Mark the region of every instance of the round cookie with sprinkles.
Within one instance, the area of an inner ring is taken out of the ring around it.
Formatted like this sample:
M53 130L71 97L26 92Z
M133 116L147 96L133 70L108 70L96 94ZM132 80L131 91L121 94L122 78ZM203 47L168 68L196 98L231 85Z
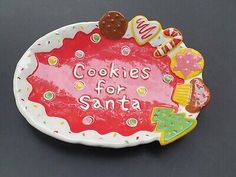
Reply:
M44 36L35 42L25 53L17 65L14 78L14 92L17 105L21 113L32 126L53 137L71 143L78 143L95 146L100 146L116 148L131 146L158 140L162 146L171 143L192 131L197 124L197 117L200 111L209 103L211 96L210 92L202 78L202 72L204 68L204 60L202 55L197 51L191 48L187 48L183 41L183 34L177 28L169 28L163 29L159 21L149 20L140 14L129 21L120 12L108 11L96 22L83 22L67 26L56 30Z

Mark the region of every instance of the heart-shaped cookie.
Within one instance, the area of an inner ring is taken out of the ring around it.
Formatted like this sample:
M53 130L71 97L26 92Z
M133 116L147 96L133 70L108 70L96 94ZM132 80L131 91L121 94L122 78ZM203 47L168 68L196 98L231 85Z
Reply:
M152 39L159 33L162 28L159 22L155 21L148 21L147 17L141 16L140 15L135 17L131 20L131 31L133 35L134 36L136 41L139 45L143 45Z

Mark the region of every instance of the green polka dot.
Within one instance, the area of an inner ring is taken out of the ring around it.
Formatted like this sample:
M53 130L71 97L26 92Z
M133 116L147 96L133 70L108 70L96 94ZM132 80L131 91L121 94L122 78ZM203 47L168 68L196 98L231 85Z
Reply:
M51 91L46 91L43 95L44 99L48 101L52 100L54 97L54 93Z
M168 74L167 74L163 76L163 81L166 83L171 83L169 82L173 81L173 76Z
M101 38L99 34L97 33L96 33L92 35L91 38L92 42L97 43L101 40Z
M129 118L126 122L129 127L136 127L138 123L137 119L133 118Z

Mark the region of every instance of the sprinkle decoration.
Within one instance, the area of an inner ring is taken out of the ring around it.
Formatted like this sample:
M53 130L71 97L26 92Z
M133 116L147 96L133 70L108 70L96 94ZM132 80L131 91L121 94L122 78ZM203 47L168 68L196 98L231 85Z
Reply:
M117 135L117 133L114 132L112 136L114 139Z
M39 107L35 104L33 104L34 109L35 108L37 108Z

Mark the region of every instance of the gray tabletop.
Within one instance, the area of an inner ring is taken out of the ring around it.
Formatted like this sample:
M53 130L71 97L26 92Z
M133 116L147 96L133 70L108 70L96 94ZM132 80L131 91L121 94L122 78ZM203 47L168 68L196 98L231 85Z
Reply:
M43 0L0 0L0 123L0 177L64 177L68 176L119 177L131 176L141 177L184 177L234 177L236 173L236 98L235 90L236 84L236 34L235 30L236 0L211 0L197 1L167 0L163 1L155 0L72 0L59 0L55 1ZM107 10L119 10L129 19L141 13L151 19L158 19L164 27L177 27L184 35L184 40L187 45L200 51L205 58L206 66L204 73L204 79L212 92L213 98L210 105L198 116L198 126L194 131L180 140L165 147L161 147L157 142L141 146L123 149L108 149L69 144L56 140L41 133L30 126L18 111L15 105L12 89L12 82L15 66L22 55L35 40L47 33L62 26L81 21L96 21Z

